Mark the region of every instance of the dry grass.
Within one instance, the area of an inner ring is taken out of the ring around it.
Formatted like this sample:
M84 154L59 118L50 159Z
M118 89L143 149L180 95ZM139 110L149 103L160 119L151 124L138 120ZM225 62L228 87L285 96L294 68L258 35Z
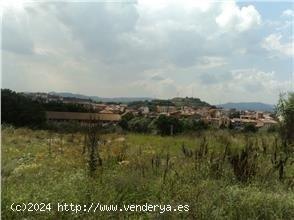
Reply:
M114 134L108 134L101 136L101 144L99 152L103 162L102 168L97 170L95 176L90 178L88 174L87 155L83 154L84 136L80 133L63 135L46 131L34 131L27 129L2 128L2 217L9 219L27 218L32 219L59 219L88 218L92 219L125 218L136 219L140 218L193 219L294 219L294 202L293 183L294 169L288 162L284 166L284 181L279 181L279 173L273 164L274 147L281 144L280 140L266 134L255 134L249 137L239 134L233 134L226 131L209 131L197 136L187 136L165 137L151 135L131 134L124 135ZM154 204L190 204L190 211L186 213L115 213L66 214L62 216L58 212L44 213L12 213L9 209L11 202L42 202L56 203L64 201L83 204L94 202L122 204L143 204L147 202Z

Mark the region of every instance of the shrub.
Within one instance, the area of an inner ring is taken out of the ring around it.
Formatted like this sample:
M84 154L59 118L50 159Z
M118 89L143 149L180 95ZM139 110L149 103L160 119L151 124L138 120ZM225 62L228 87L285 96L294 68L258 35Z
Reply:
M158 130L161 135L171 135L182 132L183 128L181 121L178 119L173 117L169 117L164 115L160 115L157 119L155 123Z
M126 114L122 116L121 121L120 120L119 125L122 129L127 130L129 129L128 124L129 121L134 118L134 115L131 113L130 112L126 113Z
M276 108L277 114L280 119L280 124L281 130L280 128L282 138L290 143L293 143L294 141L294 131L293 133L294 127L294 92L290 93L289 92L288 96L282 95L281 94L279 102Z
M257 132L258 129L254 126L256 125L250 124L246 124L244 127L243 131L246 132L253 132L253 133Z
M151 119L150 118L142 117L136 117L132 119L128 122L128 128L130 131L146 133L149 132L149 124L151 123Z
M193 120L192 123L192 129L196 131L208 129L208 125L202 120Z
M267 128L267 132L271 133L276 132L278 132L279 128L279 127L275 125L272 125Z
M96 170L98 165L101 166L102 166L102 160L100 156L99 151L100 138L98 134L99 130L101 129L101 125L99 124L89 124L86 135L87 135L87 144L86 142L88 149L88 165L90 173L90 174L92 177Z
M245 147L238 153L237 154L230 151L227 153L229 153L229 157L228 158L231 165L233 169L234 174L238 181L244 182L248 180L252 177L255 176L257 169L257 153L253 147L251 142L247 139L247 143Z

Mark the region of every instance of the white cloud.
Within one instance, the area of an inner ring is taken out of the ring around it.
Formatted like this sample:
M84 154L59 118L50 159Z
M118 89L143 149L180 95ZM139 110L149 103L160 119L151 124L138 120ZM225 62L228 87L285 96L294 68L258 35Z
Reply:
M287 16L293 17L294 15L294 11L290 9L286 9L288 10L284 10L282 13L282 16L288 17Z
M217 74L209 74L195 75L195 78L187 83L181 82L175 79L171 73L176 72L182 76L189 74L185 69L180 69L176 67L170 67L167 69L157 69L151 70L145 73L145 77L130 84L130 88L138 90L140 92L150 94L151 97L164 98L171 98L179 95L183 97L190 96L198 97L212 104L217 104L230 101L234 102L243 101L260 101L273 104L277 99L280 92L286 91L289 87L289 82L286 80L276 80L277 73L273 71L268 72L253 68L237 69L219 75ZM192 74L196 69L191 69Z
M177 87L178 87L177 83L172 79L168 77L166 78L162 77L164 76L156 75L159 80L154 80L154 76L150 78L149 77L135 81L130 84L130 88L137 90L138 90L142 93L148 93L150 97L162 98L166 98L166 97L170 98L175 97L177 93Z
M288 56L293 56L294 53L293 48L293 43L291 42L282 43L281 41L282 39L282 35L280 34L271 34L265 38L262 42L261 46L267 50L273 52L277 52L280 54L282 54Z
M194 9L198 10L202 12L206 12L207 11L211 8L213 4L213 0L198 1L192 0L184 0L179 3L177 0L138 0L138 5L139 7L149 11L159 11L165 8L167 8L171 5L176 5L181 7L188 11L194 10Z
M219 80L219 82L210 84L204 84L198 81L194 81L189 84L184 86L180 84L178 89L182 95L186 95L190 96L193 89L194 95L213 104L218 104L226 102L239 102L240 100L248 102L256 101L258 100L267 103L275 104L273 100L277 100L280 92L285 92L289 86L289 82L285 80L280 81L276 79L277 73L273 72L266 72L261 70L255 69L235 69L230 72L231 77L224 81Z
M196 65L198 68L203 69L209 69L223 66L227 64L227 62L224 57L208 56L204 56L199 59Z
M246 31L260 24L261 22L261 17L259 13L255 8L253 5L245 6L240 8L234 1L229 1L231 2L224 2L222 5L222 9L221 14L217 16L215 20L218 25L223 28L230 30L235 30L241 32Z
M237 69L232 71L232 82L235 82L235 86L236 86L242 89L245 93L247 97L250 97L250 93L260 96L260 95L269 96L266 98L270 98L278 95L280 91L285 91L289 86L289 82L285 81L279 81L275 78L276 74L274 71L268 72L263 71L256 69L252 68L254 69Z

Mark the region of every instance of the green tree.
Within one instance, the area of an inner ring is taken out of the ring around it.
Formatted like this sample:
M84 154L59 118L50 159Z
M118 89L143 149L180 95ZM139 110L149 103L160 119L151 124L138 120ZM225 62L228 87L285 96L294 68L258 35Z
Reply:
M16 126L40 127L41 127L45 124L46 120L45 112L43 107L37 102L35 102L21 94L15 92L8 89L1 89L1 105L2 103L1 112L1 117L2 123L7 123Z
M122 116L121 121L120 120L119 125L122 129L127 130L129 129L128 124L129 121L134 118L134 115L130 112L126 113L126 114Z
M194 119L193 122L193 124L192 129L196 131L208 129L208 125L202 120L198 120Z
M253 133L258 131L258 127L257 129L254 124L247 124L244 126L244 130L242 131L247 132L253 132Z
M282 182L285 176L286 170L286 165L289 158L293 158L294 148L294 92L280 95L280 98L277 106L276 107L276 112L280 122L279 124L280 128L280 133L282 141L282 144L278 146L276 143L276 146L275 152L272 158L272 162L275 168L279 170L279 178Z
M204 121L199 119L188 118L186 119L182 119L181 121L183 128L183 130L188 131L199 131L204 130L208 128L208 126Z
M183 128L182 124L180 120L174 117L169 117L164 115L160 115L155 122L155 124L158 130L161 135L171 135L182 132Z
M142 117L135 117L128 122L128 126L129 130L136 132L141 132L145 133L149 132L149 124L150 124L152 120L150 118Z
M278 104L276 108L277 115L280 120L280 130L283 141L284 140L289 143L294 143L294 92L289 92L291 93L279 95L281 96L280 97Z

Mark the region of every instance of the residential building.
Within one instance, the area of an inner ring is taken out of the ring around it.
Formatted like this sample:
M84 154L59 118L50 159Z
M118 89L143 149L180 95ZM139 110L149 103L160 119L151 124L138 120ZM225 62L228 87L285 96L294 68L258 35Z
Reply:
M159 104L156 108L158 113L169 113L173 112L177 110L175 106L159 106Z

